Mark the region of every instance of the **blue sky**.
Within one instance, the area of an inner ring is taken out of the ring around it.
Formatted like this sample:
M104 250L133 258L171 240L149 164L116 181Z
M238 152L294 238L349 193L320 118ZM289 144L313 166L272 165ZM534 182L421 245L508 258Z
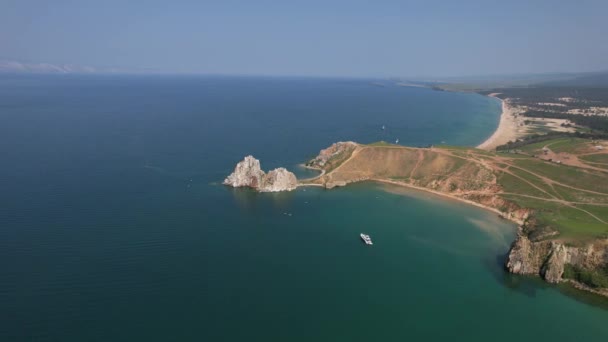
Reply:
M248 1L168 1L0 0L0 59L20 61L112 67L159 72L266 75L339 76L452 76L541 72L608 70L608 1L366 1L287 1L252 0Z

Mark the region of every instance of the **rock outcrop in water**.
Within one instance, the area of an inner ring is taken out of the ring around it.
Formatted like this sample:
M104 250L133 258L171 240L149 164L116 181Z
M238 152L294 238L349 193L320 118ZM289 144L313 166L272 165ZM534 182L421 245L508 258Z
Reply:
M278 168L267 173L267 174L261 169L260 162L252 156L248 156L242 161L237 164L233 173L224 180L223 184L234 187L249 187L261 192L275 192L296 190L297 186L297 179L295 175L284 168Z
M265 173L261 169L260 162L252 156L246 156L243 161L239 162L236 166L234 172L227 177L222 184L234 187L245 187L258 188L262 183Z
M294 174L290 172L284 168L278 168L267 173L263 179L262 187L258 190L264 192L269 192L290 191L296 189L297 185L297 180Z

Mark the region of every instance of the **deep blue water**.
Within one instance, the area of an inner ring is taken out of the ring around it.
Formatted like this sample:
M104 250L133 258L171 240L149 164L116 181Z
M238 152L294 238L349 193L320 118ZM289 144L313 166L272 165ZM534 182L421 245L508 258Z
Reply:
M476 145L489 136L497 125L500 107L496 100L474 94L438 92L429 89L372 85L373 80L195 77L4 77L0 78L0 300L0 341L210 341L463 340L476 341L575 340L600 341L608 339L608 311L565 295L540 281L503 274L500 263L513 237L513 226L482 210L419 193L364 183L336 190L300 189L292 193L262 194L225 188L219 184L245 154L254 154L266 169L282 166L307 174L296 166L337 140L368 142L400 139L401 144L419 146L431 144ZM376 244L366 249L357 238L362 230L371 234Z

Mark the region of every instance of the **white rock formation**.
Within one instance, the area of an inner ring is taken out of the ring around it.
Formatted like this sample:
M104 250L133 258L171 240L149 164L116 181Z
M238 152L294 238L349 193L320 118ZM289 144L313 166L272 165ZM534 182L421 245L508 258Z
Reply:
M264 177L262 185L258 190L262 192L270 192L289 191L297 189L297 180L294 174L290 172L284 168L278 168L271 171Z
M239 162L236 166L234 172L227 177L224 181L223 184L235 187L247 187L258 188L262 184L265 173L261 169L259 160L250 155L245 157L243 161Z
M283 168L278 168L269 172L268 174L261 170L260 162L252 156L246 156L244 160L238 163L233 173L224 180L223 184L234 187L249 187L261 192L275 192L296 190L297 186L297 179L293 173Z

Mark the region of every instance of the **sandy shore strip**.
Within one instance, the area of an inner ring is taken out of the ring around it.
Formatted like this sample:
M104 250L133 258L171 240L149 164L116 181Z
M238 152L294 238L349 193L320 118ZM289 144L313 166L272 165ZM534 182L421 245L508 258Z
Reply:
M490 211L497 214L501 217L519 225L524 223L512 217L505 216L504 213L497 209L492 207L447 193L442 192L427 188L414 185L408 183L379 178L371 178L366 180L368 181L375 182L392 186L407 188L418 191L429 193L440 197L446 200L452 200L464 203ZM312 183L303 184L299 183L297 187L307 187L311 186L320 187L325 187L321 184L310 184Z
M394 186L403 187L429 193L439 196L445 199L453 200L464 203L484 209L492 212L497 214L501 217L519 225L524 223L512 217L505 216L504 213L497 209L489 206L450 194L423 187L418 186L407 183L384 179L380 179L374 178L370 181L373 181Z
M496 131L485 141L476 147L485 150L494 150L497 146L505 144L510 141L515 141L520 135L518 128L520 124L517 119L513 110L506 100L501 99L502 105L502 111L499 124ZM494 93L487 95L496 98L499 93Z

